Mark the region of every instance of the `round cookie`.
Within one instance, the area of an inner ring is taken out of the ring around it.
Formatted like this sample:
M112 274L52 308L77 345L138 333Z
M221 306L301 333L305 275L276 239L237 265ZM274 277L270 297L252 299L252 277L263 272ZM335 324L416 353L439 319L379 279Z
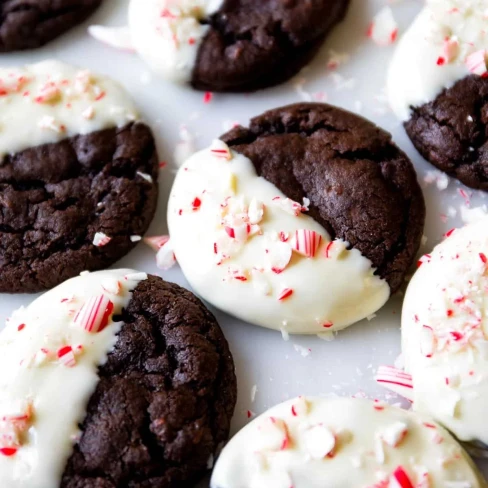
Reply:
M488 83L485 51L488 47L488 41L485 34L485 21L481 14L488 6L486 0L429 0L423 10L400 42L390 67L388 79L388 92L391 106L397 115L404 123L406 131L417 149L428 162L472 188L488 190L488 173L486 169L486 102L488 94Z
M423 228L425 211L423 198L411 161L392 143L390 135L364 119L343 110L324 104L298 104L270 111L252 120L249 128L237 127L207 149L194 155L180 168L169 199L168 220L172 248L185 276L198 294L217 307L248 322L290 333L318 334L342 329L376 312L399 287L418 249Z
M211 481L211 488L252 488L256 487L279 488L319 488L324 486L356 488L468 487L479 488L488 486L466 453L446 431L426 417L380 403L362 399L340 398L327 399L300 397L272 408L242 429L225 447L216 464Z
M74 26L82 22L100 6L102 0L59 0L55 1L49 0L31 0L20 2L16 0L1 0L0 5L0 52L14 51L37 48L45 44L64 33Z
M156 277L128 270L114 270L86 274L68 281L43 295L26 308L15 312L0 335L1 363L3 372L0 383L0 485L12 488L113 488L118 487L193 486L210 467L221 444L227 440L230 422L236 399L236 381L233 362L227 343L214 317L197 298L185 289Z
M151 130L140 121L132 101L119 85L107 78L54 61L48 61L18 69L1 69L0 73L2 96L0 102L0 292L35 292L50 288L86 269L93 270L107 267L129 252L147 229L154 214L157 201L158 159Z
M173 81L187 83L200 90L240 92L256 90L284 82L298 72L314 55L333 26L343 18L349 4L349 0L313 0L305 2L286 2L275 0L186 0L175 2L168 0L132 0L129 9L129 26L134 47L156 73Z
M486 292L488 286L487 269L488 243L488 219L484 218L478 222L449 232L447 238L430 253L421 258L421 265L409 284L404 303L402 315L402 346L406 373L411 374L413 409L428 414L444 425L462 441L480 443L488 447L488 428L485 421L486 407L488 400L488 322L486 318L488 307Z

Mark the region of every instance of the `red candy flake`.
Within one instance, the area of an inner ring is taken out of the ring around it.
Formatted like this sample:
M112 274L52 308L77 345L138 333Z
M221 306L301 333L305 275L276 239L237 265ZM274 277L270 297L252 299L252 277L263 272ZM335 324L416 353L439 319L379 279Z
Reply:
M450 229L447 233L446 231L445 236L446 238L451 236L455 231L457 229L454 228Z
M108 324L115 305L104 295L92 296L81 308L75 317L74 323L91 333L97 333L102 331Z
M333 241L332 241L328 243L325 249L325 256L326 258L330 258L331 257L330 254L332 250L333 245Z
M314 257L320 245L322 238L319 234L313 231L306 229L300 229L295 232L294 238L292 244L292 249L296 252L300 254L309 258Z
M195 198L192 203L192 209L193 211L197 211L201 206L202 202L200 198L196 197Z
M332 322L328 321L329 322L326 322L321 326L325 328L330 328L334 326L334 324Z
M398 466L394 472L389 486L392 488L415 488L406 470L402 466Z
M453 316L454 312L454 311L450 309L448 310L447 311L447 316L449 317Z
M289 234L285 232L281 231L279 234L279 240L282 242L287 242L289 238Z
M95 101L99 101L103 99L106 95L106 93L107 92L103 91L95 97Z
M18 450L17 448L13 447L1 447L0 449L0 453L5 456L8 457L10 457L16 454Z
M76 361L75 357L74 352L71 346L64 346L57 351L57 356L59 360L64 366L69 367L73 367L76 365Z
M450 334L453 340L457 342L463 339L464 335L461 332L457 331L450 331Z
M481 260L484 264L486 264L488 260L485 254L483 253L479 253L479 256Z
M282 301L290 297L293 293L293 289L289 288L284 288L278 297L279 302L280 301Z
M17 328L17 329L19 332L23 330L25 328L25 324L20 324Z
M204 95L203 101L206 105L207 104L211 102L213 98L213 94L210 92L206 92Z
M421 265L425 263L430 263L431 259L431 255L429 254L427 254L423 256L418 260L417 267L423 266Z

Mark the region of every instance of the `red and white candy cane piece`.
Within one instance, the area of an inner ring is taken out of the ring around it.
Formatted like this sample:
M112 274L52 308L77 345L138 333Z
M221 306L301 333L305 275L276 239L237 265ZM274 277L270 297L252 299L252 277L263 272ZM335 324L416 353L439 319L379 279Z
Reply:
M386 46L392 44L396 41L398 34L398 25L395 19L391 8L387 6L380 10L375 16L369 27L367 35L379 46Z
M112 239L104 233L102 232L98 232L94 234L93 245L97 247L102 247L108 244Z
M413 483L405 468L399 465L395 470L390 480L389 488L415 488Z
M435 351L436 340L434 332L431 326L423 325L420 334L420 346L422 354L427 358L431 358Z
M263 217L264 213L264 207L263 203L254 198L250 202L248 209L248 218L250 224L256 224L260 223Z
M57 356L59 360L60 363L67 367L72 367L76 366L76 360L74 352L71 346L65 346L60 348L57 352Z
M161 247L169 241L170 237L167 235L161 235L159 236L145 237L143 238L143 242L153 249L153 250L157 252Z
M383 441L390 446L395 448L399 446L408 434L408 425L404 422L399 421L395 422L382 430L380 436Z
M322 238L319 234L314 231L306 229L300 229L295 232L292 243L292 250L300 254L309 258L314 257L320 245Z
M293 416L303 416L308 414L310 406L309 403L304 397L301 396L297 398L297 400L292 404L291 408L291 412Z
M291 215L298 216L301 214L304 208L301 204L288 198L284 198L279 196L272 198L272 202L283 210Z
M156 261L157 267L163 270L168 270L176 264L176 257L174 253L172 244L170 238L159 250L156 255Z
M280 301L283 301L292 296L293 292L293 289L289 288L284 288L280 293L278 297L279 302Z
M211 155L217 158L222 159L229 161L232 159L232 154L227 144L220 140L214 140L211 145L210 150Z
M91 333L96 333L100 332L106 328L108 324L114 308L114 305L112 301L104 295L97 295L99 296L94 296L88 299L78 312L74 320L75 325L81 327Z
M261 433L258 440L259 447L263 450L275 451L286 450L290 445L287 425L284 420L274 417L267 417L258 427Z
M483 77L488 77L487 66L487 51L483 49L475 52L471 54L466 57L465 63L468 69L471 73L479 75Z
M336 443L336 439L332 432L324 425L319 424L311 427L303 432L304 443L308 452L313 459L322 459L331 454L334 449Z
M402 371L392 367L386 366L380 366L375 377L375 381L386 388L400 395L410 401L413 401L413 383L412 376Z
M459 53L459 40L455 37L449 37L444 40L443 44L442 55L438 58L437 63L440 66L451 63L455 60Z
M286 268L290 262L292 255L292 250L288 243L277 241L269 245L267 255L269 260L270 266L271 271L277 274L282 273Z
M246 242L251 231L251 225L246 223L238 224L232 226L226 226L225 231L230 238L234 239L238 242L242 243Z

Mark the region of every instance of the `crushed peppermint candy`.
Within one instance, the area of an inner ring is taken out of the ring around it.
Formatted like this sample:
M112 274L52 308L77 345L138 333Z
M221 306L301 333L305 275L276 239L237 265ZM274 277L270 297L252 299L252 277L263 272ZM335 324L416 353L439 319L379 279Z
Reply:
M114 307L113 302L103 294L102 295L94 296L88 299L83 305L76 315L73 323L91 333L97 333L102 331L108 326Z
M394 43L398 36L398 25L394 17L392 9L390 7L386 6L378 12L375 16L368 29L367 36L373 40L378 46L386 46Z
M105 233L101 232L97 232L94 236L93 241L93 245L97 247L102 247L108 244L109 244L112 239L112 238L106 235Z
M176 264L176 257L174 253L173 247L170 238L165 243L161 245L161 246L157 252L156 257L156 261L157 267L163 270L168 270Z

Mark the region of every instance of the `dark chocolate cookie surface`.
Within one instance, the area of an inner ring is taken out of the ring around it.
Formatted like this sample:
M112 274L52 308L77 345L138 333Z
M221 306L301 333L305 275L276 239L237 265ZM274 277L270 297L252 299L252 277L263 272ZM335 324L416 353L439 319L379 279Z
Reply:
M101 5L102 0L0 0L0 52L5 52L37 48L43 45L62 34L72 27L82 22Z
M121 318L124 322L115 349L109 354L107 363L99 369L100 380L88 406L86 418L81 426L82 436L67 464L60 488L175 488L191 486L208 470L221 444L228 439L230 422L236 401L236 381L233 362L227 343L214 317L194 295L185 289L151 275L147 280L140 282Z
M251 91L274 85L287 80L308 63L321 45L326 35L344 16L350 0L225 0L220 10L208 20L210 28L200 46L191 84L198 89L216 91Z
M35 292L51 288L84 270L95 270L107 267L129 252L135 246L130 237L141 236L147 230L155 211L157 200L158 161L152 133L143 123L134 123L119 129L110 129L70 138L57 143L34 147L4 158L0 164L0 293ZM111 238L107 245L94 246L94 238L98 232Z
M434 101L412 109L412 116L405 124L406 131L415 146L424 158L439 169L458 179L469 187L488 191L488 79L475 75L471 75L457 82L450 88L443 91Z
M412 263L420 244L425 216L424 200L413 166L405 154L393 143L389 134L363 118L330 105L302 103L272 110L252 119L249 128L237 127L221 137L232 149L245 155L252 161L259 175L271 182L288 197L295 201L301 201L305 197L311 201L309 215L326 228L332 238L342 238L372 261L378 275L387 280L393 293L401 286L406 272Z

